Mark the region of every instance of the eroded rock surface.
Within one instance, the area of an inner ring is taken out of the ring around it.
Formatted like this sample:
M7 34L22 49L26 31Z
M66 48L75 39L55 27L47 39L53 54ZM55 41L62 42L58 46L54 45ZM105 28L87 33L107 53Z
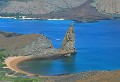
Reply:
M35 56L39 55L37 56L41 55L45 54L43 55L48 54L46 55L52 54L56 51L55 50L51 42L48 38L44 36L41 36L36 39L38 40L33 42L29 44L28 44L23 48L22 49L18 49L19 53L19 54L24 55L37 55Z
M62 43L61 52L63 54L67 54L65 53L71 54L73 51L73 54L76 50L75 49L74 43L75 45L75 36L73 23L68 30L66 34Z
M72 24L71 26L68 30L66 34L62 43L62 48L60 49L67 50L74 49L75 47L74 48L75 39L74 28Z

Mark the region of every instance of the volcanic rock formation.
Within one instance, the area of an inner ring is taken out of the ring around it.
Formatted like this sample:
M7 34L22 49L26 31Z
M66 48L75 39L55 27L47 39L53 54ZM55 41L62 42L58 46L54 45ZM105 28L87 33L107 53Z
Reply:
M16 56L16 55L29 56L27 55L31 56L36 57L40 56L38 57L58 55L64 55L62 56L67 55L72 53L76 53L74 52L76 51L74 46L75 40L74 29L73 24L68 30L65 36L63 41L62 46L60 49L55 49L52 44L52 43L48 38L43 35L39 34L26 35L22 35L14 33L10 33L0 32L0 49L4 49L10 51L9 55L10 54Z
M60 49L55 49L52 45L51 41L46 37L44 36L38 37L36 42L33 42L27 45L23 48L17 51L19 51L19 54L24 55L33 55L38 56L47 55L51 56L49 55L55 55L53 54L58 55L70 55L71 53L75 53L75 51L76 51L74 46L75 40L74 27L72 24L71 26L68 30L65 36L63 41L62 46Z
M62 43L61 52L62 53L64 54L65 52L65 55L67 51L68 55L75 52L76 51L74 46L75 42L75 38L74 29L73 23L68 30L66 34Z

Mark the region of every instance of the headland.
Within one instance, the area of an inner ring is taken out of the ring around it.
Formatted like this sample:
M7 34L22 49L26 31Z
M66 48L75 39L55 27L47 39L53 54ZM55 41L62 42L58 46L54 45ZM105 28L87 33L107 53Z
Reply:
M60 49L55 49L52 44L50 40L46 37L43 35L38 34L34 35L35 34L31 35L23 35L14 33L10 33L0 32L1 34L1 39L4 40L0 42L1 44L1 48L6 49L4 50L8 50L10 51L9 55L10 55L9 57L5 59L5 63L7 66L7 67L16 72L17 72L29 75L30 77L30 75L34 75L36 74L29 73L24 71L19 68L18 67L17 65L21 62L33 59L46 58L53 57L51 58L57 57L59 58L61 56L69 56L74 53L76 53L76 50L74 46L75 40L74 30L74 26L72 25L71 25L67 32L66 33L66 34L63 40L62 45ZM9 44L2 45L2 42L5 42ZM14 40L17 40L13 43L15 44L12 44ZM9 45L11 45L10 47L6 47ZM23 41L23 40L25 40L24 44ZM9 38L9 42L7 42L8 40ZM12 46L13 45L15 46Z

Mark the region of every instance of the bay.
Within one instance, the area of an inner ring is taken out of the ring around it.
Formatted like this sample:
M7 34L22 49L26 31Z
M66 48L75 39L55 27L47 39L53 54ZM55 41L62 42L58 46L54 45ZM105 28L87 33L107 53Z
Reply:
M43 34L49 38L52 42L55 48L60 48L65 34L71 23L74 22L75 32L76 37L76 41L75 46L77 50L77 52L76 54L71 56L71 57L57 59L55 60L41 60L37 61L33 60L33 61L22 62L19 66L21 69L32 73L43 75L52 75L63 74L76 73L88 71L99 70L116 70L120 69L120 19L108 20L103 20L98 22L88 23L79 23L74 21L68 20L59 21L55 20L51 21L45 20L23 20L5 19L0 19L0 30L3 31L14 32L24 34L38 33ZM23 66L28 66L26 67Z

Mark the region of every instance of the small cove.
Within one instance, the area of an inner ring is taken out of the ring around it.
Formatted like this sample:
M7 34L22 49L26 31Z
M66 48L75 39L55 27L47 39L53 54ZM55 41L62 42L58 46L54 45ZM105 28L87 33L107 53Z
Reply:
M97 70L116 70L120 69L120 24L120 19L116 19L114 20L104 20L99 22L87 23L79 23L75 22L74 25L75 26L76 42L75 44L77 51L76 55L72 55L71 57L65 58L61 58L54 60L46 60L34 61L36 60L30 61L22 62L19 66L22 70L37 74L44 75L52 75L63 74L76 73L88 71ZM14 32L24 34L38 33L43 34L49 38L52 42L55 48L59 48L60 47L65 34L70 25L73 21L67 20L61 21L57 21L37 20L23 20L5 19L0 19L0 30L3 31Z

